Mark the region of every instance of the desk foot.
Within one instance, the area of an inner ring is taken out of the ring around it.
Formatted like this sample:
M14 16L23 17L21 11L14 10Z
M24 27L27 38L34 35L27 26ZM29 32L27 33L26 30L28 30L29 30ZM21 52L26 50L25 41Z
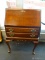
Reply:
M35 52L32 52L33 55L35 55Z
M10 49L9 51L8 49L8 53L11 53Z

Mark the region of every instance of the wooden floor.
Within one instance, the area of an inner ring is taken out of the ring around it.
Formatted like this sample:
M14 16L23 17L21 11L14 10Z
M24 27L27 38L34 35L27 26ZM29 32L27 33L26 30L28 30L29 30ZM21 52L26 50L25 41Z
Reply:
M36 54L34 55L32 55L32 53L33 43L29 42L25 42L27 43L24 42L20 42L22 43L18 42L18 44L15 42L10 42L11 47L12 51L11 53L6 52L8 51L7 44L6 46L5 42L1 42L3 43L0 43L0 60L45 60L45 43L39 43L36 49L35 50Z

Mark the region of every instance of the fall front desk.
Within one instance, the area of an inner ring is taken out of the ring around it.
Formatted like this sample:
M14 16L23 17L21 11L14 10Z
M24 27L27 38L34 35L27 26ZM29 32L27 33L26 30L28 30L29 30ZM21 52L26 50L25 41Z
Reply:
M23 9L18 10L10 9L6 9L5 22L5 28L6 36L6 40L5 41L8 47L8 52L11 52L11 48L10 47L9 42L13 40L20 40L18 41L22 40L20 41L27 41L25 40L29 41L28 40L33 42L34 43L33 54L35 54L34 51L38 43L39 35L40 35L41 21L41 11L40 10L30 9L25 9L21 10Z

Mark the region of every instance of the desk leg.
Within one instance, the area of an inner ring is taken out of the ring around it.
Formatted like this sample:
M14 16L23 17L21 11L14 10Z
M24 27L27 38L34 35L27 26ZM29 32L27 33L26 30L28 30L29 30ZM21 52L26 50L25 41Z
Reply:
M34 45L33 52L32 52L35 56L35 52L34 51L38 44L38 41L33 41Z
M6 40L6 43L8 47L8 53L12 52L11 51L10 45L9 44L10 40Z

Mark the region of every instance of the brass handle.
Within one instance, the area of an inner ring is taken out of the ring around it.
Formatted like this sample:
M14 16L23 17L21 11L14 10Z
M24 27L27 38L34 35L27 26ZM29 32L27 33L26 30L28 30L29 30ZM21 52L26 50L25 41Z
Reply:
M36 36L33 34L29 36L34 37Z
M33 33L37 31L34 29L32 29L31 32L33 32Z
M13 32L13 29L9 29L9 32Z
M15 36L14 35L12 32L10 35L9 33L10 37L11 37Z

